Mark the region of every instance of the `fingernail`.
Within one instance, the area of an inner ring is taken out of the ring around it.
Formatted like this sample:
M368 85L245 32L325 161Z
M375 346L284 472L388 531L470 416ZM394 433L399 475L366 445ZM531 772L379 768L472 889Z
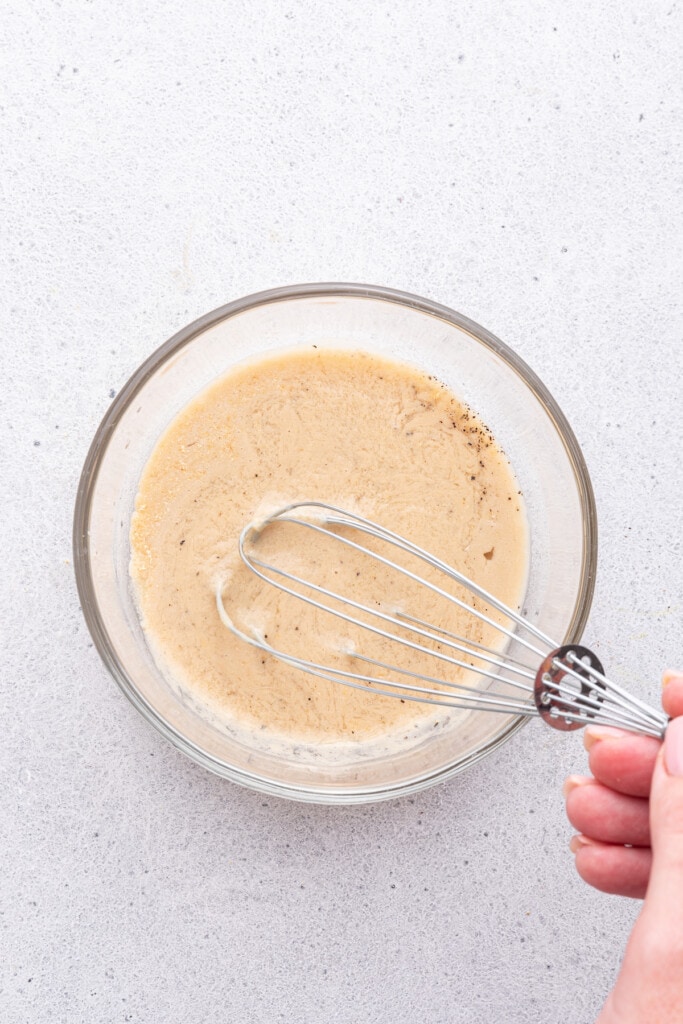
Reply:
M562 790L563 795L566 799L570 792L576 788L595 782L592 778L584 776L572 775L567 777L563 785Z
M668 669L664 671L662 678L662 686L663 688L673 682L683 683L683 672L678 670Z
M679 717L671 720L667 727L664 743L664 761L666 769L670 775L678 777L683 777L683 717Z
M575 835L571 840L569 846L571 852L575 854L583 847L591 845L595 845L591 839L583 835Z
M584 748L588 751L592 748L594 744L600 740L616 739L623 738L630 734L626 731L612 727L589 725L584 732Z

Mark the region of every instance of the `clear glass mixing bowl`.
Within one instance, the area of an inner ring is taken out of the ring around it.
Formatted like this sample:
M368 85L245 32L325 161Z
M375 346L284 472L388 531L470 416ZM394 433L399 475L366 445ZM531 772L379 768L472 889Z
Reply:
M361 803L417 791L462 771L504 742L527 720L517 716L472 712L459 730L444 731L398 753L343 765L301 764L293 757L266 755L237 741L169 684L152 657L139 621L129 579L129 526L140 475L156 443L174 416L203 388L240 361L268 351L309 345L360 348L417 364L443 381L481 416L509 457L524 495L529 520L530 566L524 613L559 644L578 641L590 609L597 553L595 505L587 470L575 438L556 402L535 374L501 341L462 315L430 301L386 288L348 284L316 284L274 289L227 304L182 329L144 362L117 396L100 425L87 456L78 488L74 525L74 555L77 584L87 625L107 668L131 702L154 727L198 763L220 775L263 792L319 803Z

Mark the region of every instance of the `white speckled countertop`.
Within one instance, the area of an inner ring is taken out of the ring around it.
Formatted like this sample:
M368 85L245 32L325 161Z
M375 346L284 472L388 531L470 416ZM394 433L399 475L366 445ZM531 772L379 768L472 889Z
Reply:
M71 564L71 516L78 474L93 432L115 392L148 353L189 320L233 298L274 285L315 280L353 280L403 288L452 306L498 334L537 371L561 403L581 443L594 482L601 529L597 591L587 634L615 678L657 700L659 668L683 664L681 184L680 4L676 0L476 2L338 2L275 0L249 5L218 1L0 2L5 66L0 87L4 205L0 226L4 563L2 585L2 840L0 1017L4 1024L207 1022L314 1024L590 1024L610 986L637 906L590 891L574 876L560 791L563 775L586 765L580 738L554 734L536 721L471 771L418 797L355 809L310 807L263 798L209 775L162 740L125 701L98 659L79 611Z

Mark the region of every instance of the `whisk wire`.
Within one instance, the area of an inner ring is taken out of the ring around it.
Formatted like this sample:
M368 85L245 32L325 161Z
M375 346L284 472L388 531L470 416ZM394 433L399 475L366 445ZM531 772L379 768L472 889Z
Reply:
M593 697L586 693L574 691L567 692L567 687L562 682L558 683L548 676L546 683L548 690L557 693L557 700L570 705L579 705L583 707L599 709L604 707L606 701L615 715L624 719L638 719L644 722L657 721L657 717L653 714L644 715L635 707L617 693L608 681L606 686L600 690L600 695ZM564 674L570 676L579 682L584 682L584 677L564 662L560 667L559 662L557 666L563 670ZM602 675L595 669L591 671L596 677ZM595 689L588 692L595 694Z
M652 708L639 698L632 694L620 685L609 679L601 672L593 666L591 673L612 695L612 699L616 700L617 694L623 701L625 706L635 710L635 708L641 711L646 718L658 724L663 720L667 720L663 713L657 710ZM567 657L570 663L577 661L576 656L570 653Z
M388 567L415 581L468 612L472 612L472 606L401 565L339 534L331 532L326 526L352 527L363 533L393 545L425 562L462 586L513 621L520 627L532 633L549 647L553 648L553 642L536 627L483 588L455 569L418 546L394 533L353 513L342 513L349 518L344 519L337 516L325 516L325 527L313 522L284 515L278 517L278 521L298 525L335 538L338 542L367 555ZM527 647L530 651L542 657L543 653L524 638L477 610L476 616L502 633ZM243 558L244 541L249 530L248 526L240 538L240 552ZM339 513L344 511L332 506L326 506ZM317 507L323 507L317 503L313 503Z
M475 641L461 637L441 627L435 626L413 616L408 615L399 609L395 609L395 617L399 624L412 623L432 630L442 636L467 645L475 655L478 650L492 656L492 662L506 664L510 667L514 665L523 671L519 674L525 674L528 678L535 679L535 673L531 672L526 665L507 654Z
M350 625L442 663L516 690L523 695L507 694L425 674L405 666L393 665L341 644L335 652L377 668L389 676L376 676L312 661L278 649L256 630L247 633L235 624L225 608L222 583L217 584L215 596L218 614L223 624L242 640L292 667L320 678L380 696L441 706L525 716L541 716L546 723L565 731L593 723L617 726L661 738L669 719L606 677L596 656L588 649L574 644L560 648L538 627L450 565L405 538L361 516L323 502L293 502L260 521L245 525L239 539L239 554L245 566L265 583ZM252 550L263 531L276 522L300 526L326 536L402 575L470 614L505 637L509 648L518 645L540 662L536 671L504 649L499 650L436 626L394 607L390 615L385 605L374 607L329 589L261 559ZM403 565L340 533L340 529L352 530L389 545L431 567L504 616L515 628L511 628ZM341 609L352 609L395 629L396 633ZM317 522L290 514L300 509L317 515ZM439 646L438 650L409 638L409 634ZM444 652L444 647L471 660L467 661ZM539 642L549 649L550 654L536 646ZM521 630L535 638L533 643ZM320 597L339 605L325 603Z
M633 713L628 709L624 710L609 702L589 698L583 695L574 693L569 696L562 694L561 684L547 682L548 689L556 694L555 703L561 709L560 713L564 715L564 709L571 711L577 707L581 708L597 722L609 710L609 724L619 727L630 728L635 722L643 727L650 727L653 723L648 719Z
M482 699L488 710L536 715L532 704L524 705L524 710L519 711L519 701L504 701L495 696L490 698L480 690L458 684L451 684L439 678L425 676L406 669L397 669L363 655L355 655L358 659L436 684L457 687L458 695L454 697L442 690L431 689L393 680L357 673L320 664L277 649L258 634L249 635L237 627L225 610L221 592L217 590L216 601L219 617L225 626L247 644L267 653L283 662L317 677L337 682L377 695L394 697L399 696L405 700L422 701L424 695L439 697L438 700L424 698L425 703L456 708L481 707ZM382 691L383 686L391 688Z
M428 655L455 667L474 671L492 680L506 683L532 693L533 688L514 679L509 679L487 670L475 669L474 665L414 642L364 621L327 605L323 606L312 598L282 584L254 568L255 574L281 591L297 598L317 608L321 608L350 625L357 626L384 639L389 640L419 653ZM480 653L470 651L465 647L422 629L412 626L406 626L393 616L336 593L253 557L250 563L251 567L260 567L307 587L316 592L339 600L359 610L404 628L408 628L424 638L440 643L474 657L497 665L501 663L501 658L487 657ZM533 681L535 674L526 668L511 666L510 670ZM385 666L391 670L402 674L405 670L396 666ZM463 689L463 684L453 684L441 679L442 685L452 685Z

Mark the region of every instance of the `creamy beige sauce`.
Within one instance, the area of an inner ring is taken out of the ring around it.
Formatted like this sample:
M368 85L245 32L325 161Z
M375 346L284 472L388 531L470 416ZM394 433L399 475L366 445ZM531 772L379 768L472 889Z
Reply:
M417 368L361 352L310 348L267 357L239 366L196 398L175 418L154 449L142 477L131 527L131 573L144 628L157 661L186 691L234 729L266 739L312 744L371 743L379 738L414 736L445 716L433 707L369 694L305 674L244 643L220 623L214 591L221 584L226 610L243 630L260 629L275 648L322 663L342 665L360 673L373 670L348 652L358 652L440 678L476 683L476 675L361 632L257 580L239 561L236 541L245 523L289 502L308 499L328 502L372 518L449 562L510 606L518 607L524 593L528 556L526 517L517 484L506 459L483 423L444 386ZM259 554L299 575L386 611L397 609L474 640L501 647L496 632L429 591L302 527L274 526L259 541Z

